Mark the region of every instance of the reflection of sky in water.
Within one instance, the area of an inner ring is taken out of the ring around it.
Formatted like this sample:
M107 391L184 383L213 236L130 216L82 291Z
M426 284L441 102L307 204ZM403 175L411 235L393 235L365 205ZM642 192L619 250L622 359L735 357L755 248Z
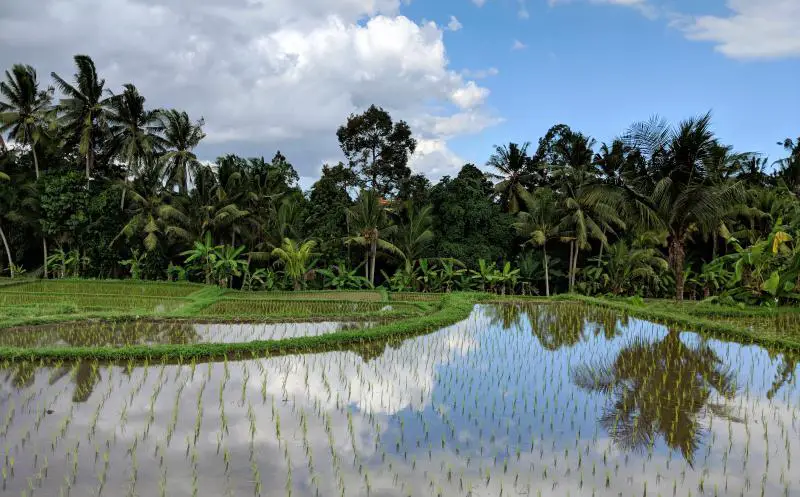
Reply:
M573 376L580 365L611 365L637 344L662 345L669 336L667 328L632 319L614 333L588 322L613 323L613 315L573 305L530 308L528 314L484 308L463 322L429 335L389 345L381 356L359 350L224 363L172 366L73 366L41 368L9 366L0 373L0 439L14 459L14 475L7 476L3 494L18 495L32 486L38 495L57 495L69 486L72 495L161 495L220 495L251 495L258 479L262 495L298 495L420 495L644 495L741 495L800 495L800 473L790 462L800 448L798 411L800 391L794 382L773 389L784 362L760 347L702 340L695 334L681 333L681 343L676 352L673 367L707 367L690 361L719 359L712 367L732 371L737 394L729 400L712 390L701 396L703 406L692 405L700 440L689 464L680 450L668 448L664 433L653 433L651 445L625 451L597 420L613 403L613 396L576 387ZM636 397L634 406L652 407L654 397ZM728 415L717 415L706 406L725 403ZM665 398L681 389L659 389ZM690 353L708 346L713 354ZM100 484L106 459L105 483Z

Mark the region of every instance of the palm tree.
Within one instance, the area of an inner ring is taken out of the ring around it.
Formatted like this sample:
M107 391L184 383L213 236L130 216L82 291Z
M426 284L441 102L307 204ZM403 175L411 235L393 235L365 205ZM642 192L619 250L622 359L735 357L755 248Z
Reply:
M74 75L75 85L70 84L54 72L50 74L65 97L61 99L58 105L58 109L61 113L61 119L67 132L78 145L79 152L85 159L85 168L87 181L91 179L91 172L94 168L95 152L107 122L108 110L112 101L117 98L113 96L103 97L104 92L105 80L98 78L95 65L91 58L85 55L76 55L74 58L78 72Z
M125 84L123 93L110 102L110 106L108 120L110 124L111 140L110 147L114 154L124 162L127 169L125 180L138 172L148 158L163 149L163 138L159 135L162 130L159 118L160 110L146 110L145 105L145 97L140 94L133 84Z
M175 210L175 207L164 202L163 190L161 181L163 166L156 162L152 162L140 171L140 175L131 183L121 181L120 186L129 197L131 201L126 209L128 217L128 221L112 242L113 243L123 235L129 240L134 237L143 236L142 241L147 252L155 250L158 245L159 238L168 234L168 226L166 221Z
M293 240L285 238L281 246L273 249L272 255L278 258L277 263L283 266L287 275L293 282L294 290L300 290L304 279L309 270L308 265L316 245L315 240L307 240L299 245Z
M519 211L520 203L520 197L525 190L525 185L531 180L533 175L530 169L532 161L528 155L527 150L530 144L526 142L521 145L511 143L507 146L495 146L495 151L487 162L487 166L497 169L498 173L488 173L489 178L501 180L495 186L495 192L500 194L502 204L506 211L513 214Z
M0 83L0 94L6 100L0 100L0 136L7 133L16 141L30 147L35 171L36 178L40 178L39 164L36 146L44 132L46 115L50 111L53 89L40 90L38 85L37 74L33 67L19 64L15 64L10 71L6 71L6 81Z
M514 226L518 234L526 239L525 243L536 247L541 246L542 248L546 296L550 296L549 263L547 252L547 241L558 236L560 217L559 206L554 192L548 188L538 188L532 195L526 191L520 196L525 209L518 213L518 219Z
M428 205L418 209L414 206L413 202L409 200L404 202L401 216L397 224L397 228L395 236L395 246L402 252L407 272L410 271L414 261L421 257L426 246L430 243L434 236L432 229L433 221L432 210L432 206Z
M374 285L375 268L378 249L401 256L403 255L400 249L382 237L393 234L396 230L396 226L391 224L387 216L386 210L382 204L382 200L377 192L373 190L364 190L361 194L353 207L348 211L349 223L351 228L355 229L358 234L347 238L346 243L355 243L365 247L366 276L372 285Z
M161 120L165 139L164 145L168 152L163 155L162 159L168 166L166 173L171 185L179 185L180 191L185 194L188 192L189 174L197 172L200 166L198 159L192 151L202 140L206 136L202 129L204 122L202 118L193 123L186 112L174 110L161 111Z
M712 183L708 177L707 171L718 143L711 128L711 113L686 120L673 127L659 118L635 124L629 129L625 139L628 145L641 151L648 161L646 174L625 181L619 188L629 204L646 224L668 232L668 244L669 262L676 279L676 298L682 301L684 290L685 246L694 230L706 233L716 230L719 222L732 205L742 197L743 191L739 182L726 181L719 184Z

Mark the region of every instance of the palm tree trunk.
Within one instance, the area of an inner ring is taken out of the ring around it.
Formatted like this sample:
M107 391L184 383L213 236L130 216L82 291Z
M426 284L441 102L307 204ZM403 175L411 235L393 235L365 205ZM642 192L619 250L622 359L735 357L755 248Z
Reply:
M546 241L543 245L543 254L544 264L545 278L546 296L548 297L550 296L549 275L549 271L547 255L546 248Z
M43 254L43 275L44 279L48 279L47 258L48 260L48 250L46 240L46 238L43 234L42 238Z
M14 273L12 257L8 243L4 232L1 225L0 228L0 239L1 237L5 249L8 261L10 274L11 278L14 278Z
M85 172L87 180L87 185L90 178L91 170L93 163L93 152L90 148L86 155Z
M370 256L371 261L370 270L370 283L374 286L375 268L376 264L377 244L377 239L374 238L371 243Z
M681 237L677 236L670 241L669 252L669 257L673 267L672 268L675 274L676 284L676 300L682 301L684 294L684 273L685 251Z
M572 280L573 290L576 282L577 270L577 265L579 253L580 251L576 243L574 258L572 264Z
M570 244L570 253L568 263L568 290L571 294L573 288L572 271L572 263L574 247L574 241L570 241L569 246Z
M37 154L35 150L35 144L32 144L31 150L33 159L36 178L38 180L40 176L38 160L38 158Z

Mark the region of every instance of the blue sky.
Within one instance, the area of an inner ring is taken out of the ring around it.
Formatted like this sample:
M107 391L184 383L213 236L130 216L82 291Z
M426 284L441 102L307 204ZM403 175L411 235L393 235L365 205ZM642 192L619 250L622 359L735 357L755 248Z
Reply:
M488 0L480 7L468 0L449 0L438 2L414 2L402 11L415 20L430 19L442 23L453 14L464 27L445 34L447 54L453 69L497 69L497 75L479 81L491 91L486 101L505 121L474 136L451 139L450 148L468 160L484 162L494 143L536 141L552 124L563 123L596 137L598 142L611 140L633 122L658 114L673 122L711 110L718 137L742 151L760 151L775 159L782 157L782 148L775 143L786 137L800 135L799 50L792 55L752 57L730 56L715 49L715 42L689 40L680 28L671 26L677 13L731 16L721 0L698 2L702 8L685 1L671 2L670 12L646 15L636 8L578 1L550 6L546 1L527 1L528 18L519 17L520 4L512 0ZM525 45L523 49L511 50L516 39Z

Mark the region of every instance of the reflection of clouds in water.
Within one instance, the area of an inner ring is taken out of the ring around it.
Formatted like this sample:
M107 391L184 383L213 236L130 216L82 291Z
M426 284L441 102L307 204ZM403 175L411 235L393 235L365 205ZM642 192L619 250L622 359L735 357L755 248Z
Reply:
M432 334L387 346L383 354L367 361L353 351L196 365L193 377L189 365L134 367L129 375L124 368L100 366L100 380L85 403L72 403L74 376L66 375L48 387L49 371L40 371L27 389L5 388L18 407L6 441L17 458L17 472L4 491L16 496L28 485L24 477L36 474L32 454L50 454L51 467L37 495L56 495L71 467L63 457L79 444L79 471L71 495L95 495L105 447L109 447L109 470L104 495L117 495L130 489L131 447L135 447L139 469L138 495L157 495L164 474L169 495L191 495L196 472L200 495L252 495L255 464L264 487L262 495L284 495L290 471L293 495L403 496L456 495L488 496L509 495L644 495L672 495L674 481L679 495L714 495L715 484L719 495L759 495L768 452L770 459L764 495L782 495L784 488L800 488L797 471L788 466L789 452L799 452L797 386L785 385L770 402L765 398L778 366L761 348L708 342L723 362L736 366L740 389L732 403L747 425L718 418L702 419L706 432L691 469L681 455L657 439L652 451L623 452L596 422L606 396L581 392L570 381L569 368L592 359L614 359L634 335L657 341L665 336L667 329L632 320L623 334L588 334L582 342L565 342L554 351L544 349L524 318L506 330L477 313L467 321ZM51 405L55 410L38 431L32 430L23 452L21 442L37 410ZM73 414L65 436L51 452L52 438L71 409ZM201 405L201 428L196 444L193 437ZM93 436L87 438L95 413L99 412ZM0 420L9 405L0 400ZM695 337L684 334L681 338L689 344ZM770 443L762 436L767 425ZM743 467L746 446L748 465ZM226 473L224 459L231 461Z

